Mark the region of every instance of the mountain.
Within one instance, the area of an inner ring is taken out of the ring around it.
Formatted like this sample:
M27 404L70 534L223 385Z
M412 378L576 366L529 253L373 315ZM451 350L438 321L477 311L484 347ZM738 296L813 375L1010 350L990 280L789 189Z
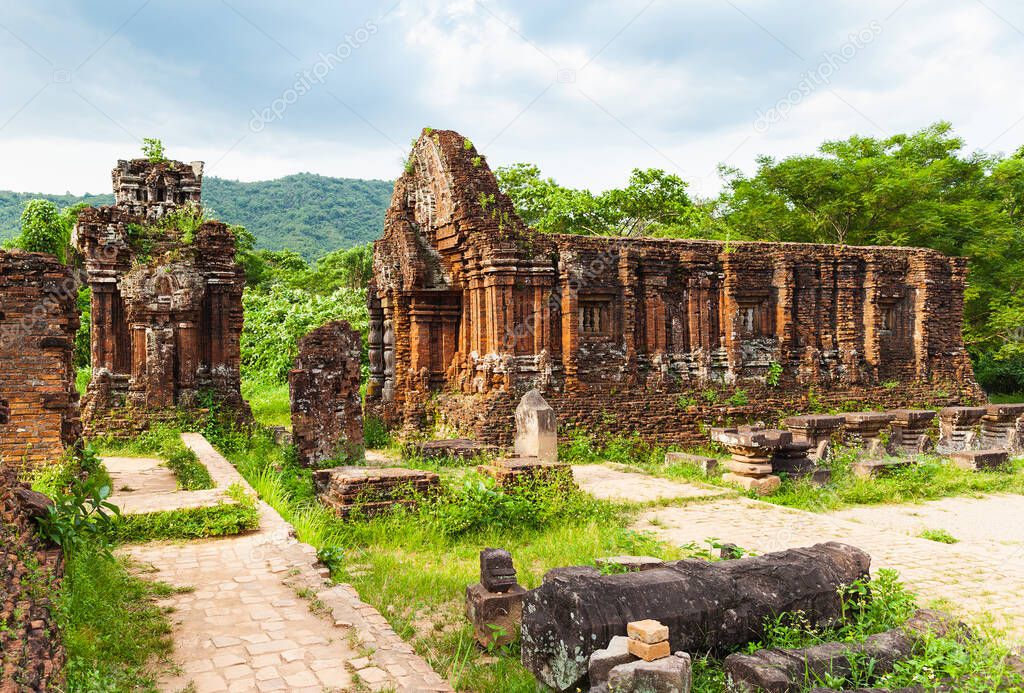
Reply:
M245 226L257 237L257 247L274 250L289 248L311 261L330 251L362 244L380 237L385 212L390 202L393 185L391 181L335 178L306 173L302 173L268 181L244 182L208 177L203 180L203 205L208 215L227 223ZM16 235L19 229L21 212L26 201L39 198L51 200L62 207L84 201L90 205L112 204L113 195L87 195L83 196L22 193L0 191L0 239Z

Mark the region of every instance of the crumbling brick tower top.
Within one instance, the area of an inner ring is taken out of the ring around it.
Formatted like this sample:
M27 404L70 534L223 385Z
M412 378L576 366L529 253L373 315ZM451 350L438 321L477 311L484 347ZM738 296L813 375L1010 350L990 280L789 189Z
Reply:
M525 390L538 387L566 425L581 424L675 442L702 442L701 423L766 418L817 407L860 406L903 407L971 401L981 397L961 335L967 262L929 249L582 236L539 233L525 226L474 145L456 132L425 130L414 145L407 169L396 183L382 238L374 246L374 276L370 296L368 411L392 423L419 429L434 415L444 427L498 443L510 440L513 405Z
M236 411L243 420L251 416L240 392L240 337L243 319L241 300L245 277L235 258L235 236L224 223L203 220L200 205L202 163L156 162L138 159L119 162L113 173L117 204L82 211L75 229L74 242L83 255L92 298L91 354L92 378L85 398L84 415L87 434L128 432L143 429L152 421L172 418L178 409L186 410L214 405Z
M204 162L194 161L189 164L173 161L155 163L145 159L120 160L112 172L113 189L115 196L115 205L138 216L153 220L159 219L169 212L186 203L201 204L201 191Z

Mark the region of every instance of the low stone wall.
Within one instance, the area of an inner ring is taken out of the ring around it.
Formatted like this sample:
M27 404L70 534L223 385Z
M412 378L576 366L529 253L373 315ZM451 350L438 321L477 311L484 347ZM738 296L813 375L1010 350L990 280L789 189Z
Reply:
M0 465L0 626L0 692L60 690L66 654L56 627L50 596L54 594L63 573L63 559L59 549L45 547L37 537L33 521L26 513L17 495L18 484L15 469Z
M560 437L575 429L583 429L597 434L622 435L637 434L648 441L665 444L702 445L708 442L709 427L751 423L776 424L785 417L810 411L844 410L854 411L946 406L977 401L978 395L971 382L959 389L955 384L912 383L898 388L870 387L845 388L839 391L783 389L754 384L735 388L635 392L593 388L583 392L545 392L544 397L557 413ZM506 391L472 395L441 393L424 410L423 417L439 424L445 429L484 442L502 445L510 445L514 435L514 412L518 399ZM748 403L739 407L726 401L742 388ZM705 395L716 391L718 400L711 403Z

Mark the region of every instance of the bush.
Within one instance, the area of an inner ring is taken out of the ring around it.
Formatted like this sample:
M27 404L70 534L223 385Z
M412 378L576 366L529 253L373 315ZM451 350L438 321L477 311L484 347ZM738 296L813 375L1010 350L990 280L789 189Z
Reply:
M74 555L84 544L90 544L102 550L109 550L108 537L120 512L118 508L107 500L111 492L109 481L96 474L84 479L76 477L72 479L68 492L57 491L53 496L53 504L47 507L46 514L37 519L40 535L61 546L67 554Z
M990 353L984 353L977 357L974 365L976 377L979 383L987 392L1009 394L1024 393L1024 356L1016 356L1005 359L997 359Z

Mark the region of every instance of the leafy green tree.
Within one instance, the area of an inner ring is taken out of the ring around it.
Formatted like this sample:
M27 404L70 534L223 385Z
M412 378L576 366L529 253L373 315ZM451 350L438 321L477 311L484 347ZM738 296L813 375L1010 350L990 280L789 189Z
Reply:
M600 235L668 235L672 230L690 223L693 205L686 191L687 184L679 177L659 169L634 169L625 188L609 190L597 195L589 191L563 187L551 178L542 178L539 168L531 164L520 163L497 169L496 174L500 187L512 200L518 212L526 224L543 232Z
M152 163L161 163L167 161L164 146L161 140L156 138L143 138L142 152L147 159Z
M81 207L76 205L61 212L52 201L38 199L27 202L21 217L21 233L10 244L30 252L43 252L55 255L63 262L67 261L69 250L71 233L77 214Z

